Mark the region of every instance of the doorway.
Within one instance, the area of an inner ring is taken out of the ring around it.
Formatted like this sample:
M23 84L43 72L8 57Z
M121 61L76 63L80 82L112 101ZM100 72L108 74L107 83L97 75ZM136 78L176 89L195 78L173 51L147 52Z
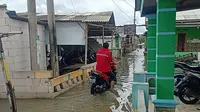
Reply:
M177 52L184 52L186 49L186 45L185 47L186 43L186 33L178 33L177 44Z

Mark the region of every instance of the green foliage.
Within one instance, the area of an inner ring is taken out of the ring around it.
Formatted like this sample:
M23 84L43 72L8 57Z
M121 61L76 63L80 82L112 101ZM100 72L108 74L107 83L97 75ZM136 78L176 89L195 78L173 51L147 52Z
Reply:
M150 78L148 81L150 87L155 87L155 78Z

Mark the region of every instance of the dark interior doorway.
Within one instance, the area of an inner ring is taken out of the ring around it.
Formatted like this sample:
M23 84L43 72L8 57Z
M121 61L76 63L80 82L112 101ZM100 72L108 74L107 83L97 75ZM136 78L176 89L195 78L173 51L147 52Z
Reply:
M186 50L185 46L186 48L185 44L186 46L186 33L180 33L178 34L177 43L177 52L184 52Z

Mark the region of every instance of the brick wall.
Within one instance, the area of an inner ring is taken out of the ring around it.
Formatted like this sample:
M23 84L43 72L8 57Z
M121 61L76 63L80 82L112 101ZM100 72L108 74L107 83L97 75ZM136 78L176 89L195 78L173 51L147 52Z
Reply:
M29 71L31 70L30 63L30 49L29 38L28 23L26 22L21 21L12 19L8 17L5 13L5 10L1 10L0 8L0 32L22 31L23 31L23 34L19 35L10 36L9 38L2 38L3 46L6 58L8 65L10 71ZM40 68L41 70L45 70L46 68L46 59L45 40L45 30L44 26L40 25L38 25L38 34L40 38L40 47L41 51L40 56ZM2 14L4 15L1 15Z
M11 37L6 37L2 39L3 47L9 71L11 78L12 83L15 85L16 93L17 94L23 92L28 92L32 91L39 92L43 91L48 92L47 85L40 86L42 85L45 80L49 80L47 79L35 79L32 74L32 76L23 78L20 74L15 72L20 71L21 74L26 74L23 76L29 76L29 72L31 72L30 57L30 49L29 38L28 23L22 21L16 20L9 18L4 9L0 9L0 33L10 32L15 31L23 31L23 34L19 35L9 36ZM40 70L46 70L46 59L45 38L45 27L41 25L36 26L38 30L38 34L40 38L40 66ZM4 76L0 64L0 98L6 94L6 89L5 85Z

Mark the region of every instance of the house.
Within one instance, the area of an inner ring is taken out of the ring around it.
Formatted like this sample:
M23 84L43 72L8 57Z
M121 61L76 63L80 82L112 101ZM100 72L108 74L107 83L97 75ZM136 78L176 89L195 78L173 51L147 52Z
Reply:
M197 0L141 0L135 0L136 7L135 8L136 11L140 11L142 17L148 17L148 25L147 48L147 73L143 76L148 80L147 84L150 88L147 87L153 95L151 100L154 105L152 109L156 111L162 111L175 112L178 101L174 97L174 72L175 74L174 67L175 54L177 33L177 17L176 19L177 12L196 9L200 8L200 2ZM191 24L195 19L191 20L188 19L188 21L183 20L179 25L187 28L180 28L179 33L187 33L189 34L189 28ZM148 93L145 98L147 110L149 105L148 102L149 102ZM179 37L185 37L185 34L180 34ZM133 91L135 88L137 85L133 85ZM179 50L183 50L182 45ZM139 87L146 83L143 83L137 87ZM191 31L198 31L193 29L190 30ZM139 99L133 99L133 102L137 100ZM183 38L180 43L185 40ZM198 22L193 22L198 25ZM156 84L153 80L152 79L156 80ZM194 17L191 14L190 17ZM135 107L135 104L132 105Z
M200 27L200 12L199 14L200 9L195 9L193 10L192 10L176 12L176 37L175 54L176 60L183 61L189 59L196 60L200 60L200 52L199 54L200 48L200 30L199 25ZM148 21L146 18L146 26Z
M112 11L107 11L109 12L96 12L78 13L72 13L55 15L56 26L57 42L58 45L85 45L85 40L84 42L85 35L85 31L87 24L88 26L88 37L97 36L102 36L102 28L91 24L101 25L106 28L105 29L104 32L104 36L111 36L112 34L111 28L115 27L115 24L114 15ZM45 15L39 14L37 17L38 21L44 22L47 23L47 15ZM18 15L22 17L27 17L27 13L19 13ZM46 33L46 36L47 44L48 42L48 33ZM46 32L48 31L47 27L46 29Z
M200 9L196 9L192 10L176 12L176 46L175 51L180 52L198 52L200 49L199 50L200 44L199 40L200 38L200 27L199 29L200 21ZM148 21L146 18L146 25L148 25Z
M61 47L64 51L66 55L67 53L67 58L73 60L67 60L66 63L68 65L73 65L78 63L81 66L80 64L84 64L85 54L86 34L88 38L88 49L89 55L94 57L96 51L100 48L102 43L98 43L98 38L102 38L102 36L107 37L105 36L110 36L113 34L113 30L115 27L115 22L114 15L112 11L107 11L109 12L95 12L79 13L75 13L63 14L55 15L56 27L57 43L59 50L59 56L61 56ZM44 23L47 23L47 15L40 14L37 16L37 20ZM49 42L48 35L48 31L47 27L45 27L45 32L46 42L47 46ZM19 13L18 16L27 18L27 13ZM95 61L95 59L90 59L90 57L88 57L88 63L91 63ZM102 27L104 27L104 30L102 30Z
M194 9L196 10L192 10L177 12L176 19L176 33L177 37L176 50L178 52L199 52L200 50L200 41L199 43L200 35L200 30L199 25L200 27L200 12L199 14L200 9Z

